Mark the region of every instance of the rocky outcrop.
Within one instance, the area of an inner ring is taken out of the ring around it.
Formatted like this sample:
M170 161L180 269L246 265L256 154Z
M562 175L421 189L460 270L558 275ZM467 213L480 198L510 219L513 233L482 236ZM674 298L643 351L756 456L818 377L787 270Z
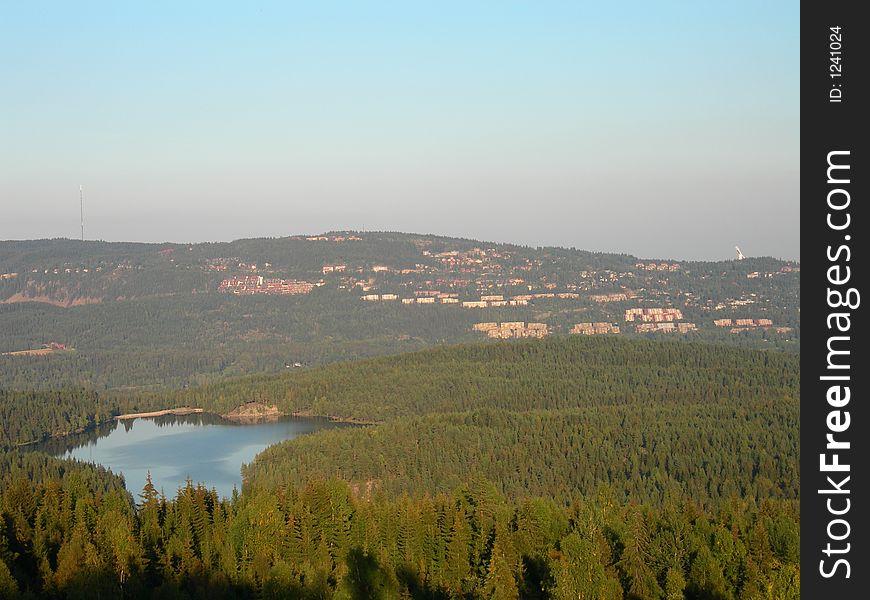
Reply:
M275 421L284 415L279 411L276 405L269 405L259 402L249 402L221 416L227 419L242 423L250 423L268 421Z
M25 292L19 292L0 302L3 304L10 304L26 302L32 302L45 303L64 308L101 303L103 299L100 297L93 297L81 296L72 298L67 295L61 298L50 297L46 295L30 295Z

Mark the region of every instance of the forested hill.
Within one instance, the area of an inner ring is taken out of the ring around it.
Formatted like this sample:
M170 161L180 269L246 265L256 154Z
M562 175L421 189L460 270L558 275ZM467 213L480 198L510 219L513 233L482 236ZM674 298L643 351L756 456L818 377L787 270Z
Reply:
M287 376L255 377L173 395L173 405L215 404L220 410L249 400L274 404L284 411L382 423L376 427L333 431L272 446L244 471L249 485L270 489L287 484L300 485L311 478L341 477L362 489L378 488L390 494L449 491L475 473L487 476L510 498L539 495L565 500L593 492L601 482L609 482L618 498L662 504L668 497L690 496L700 503L713 505L732 497L797 499L799 494L799 358L792 355L713 346L634 340L565 338L549 340L439 348L406 355L341 364Z
M411 351L434 345L486 339L487 335L567 335L600 324L598 331L621 337L664 337L797 351L800 337L799 264L765 258L703 262L599 253L563 248L536 248L425 235L376 232L334 232L320 235L201 244L150 244L55 240L0 242L0 378L6 387L19 390L73 386L97 388L175 389L244 375L308 367L344 360ZM510 326L500 330L474 329L480 323Z
M567 500L578 494L591 494L602 481L611 482L618 497L661 504L670 496L691 495L698 503L715 505L729 497L798 498L799 358L795 355L704 344L574 337L436 348L404 355L337 364L289 374L251 377L169 394L110 394L5 396L3 413L10 441L28 441L40 432L58 432L58 415L65 415L71 429L123 411L192 406L223 414L250 401L274 405L281 411L377 423L376 427L347 429L294 440L266 450L245 473L249 484L269 488L302 484L310 478L341 478L359 486L416 494L450 490L476 472L487 475L509 497L540 495Z
M572 409L607 405L732 404L773 399L790 405L799 399L799 359L796 355L705 344L585 337L570 337L441 347L400 355L332 364L309 370L295 370L275 375L251 376L169 393L130 391L98 392L77 387L43 392L0 391L0 412L4 421L2 445L14 445L88 428L116 414L193 405L222 415L250 401L276 405L282 412L321 415L365 422L381 422L397 417L487 409L519 411Z
M303 483L309 477L339 477L360 485L370 481L392 492L448 491L472 473L486 473L507 496L544 495L560 498L591 492L600 481L610 481L627 497L659 503L672 493L693 495L699 502L715 502L733 496L797 498L798 490L799 356L703 344L605 338L572 337L434 348L410 354L351 362L277 375L255 376L168 394L74 392L0 393L0 408L4 421L4 444L11 445L88 426L120 412L192 406L223 414L250 401L276 405L280 411L380 423L377 427L348 430L301 439L269 449L246 473L251 484L268 486Z
M282 411L310 413L364 421L384 421L395 417L463 411L485 408L516 411L565 409L617 404L646 405L712 403L738 404L756 399L778 399L790 404L798 400L800 376L798 355L702 344L604 338L571 337L549 339L440 347L407 354L334 364L312 370L275 375L255 376L163 395L172 406L204 406L223 413L245 402L257 401L277 405Z
M115 476L102 469L15 451L0 455L0 597L347 598L604 598L608 599L799 598L799 357L795 354L684 342L577 336L444 347L273 375L254 376L172 393L104 392L82 389L0 393L1 430L7 442L87 426L120 411L192 405L221 413L251 400L277 405L280 409L378 422L374 425L319 432L271 447L245 468L243 493L235 499L220 499L204 485L187 484L172 501L146 486L136 507Z

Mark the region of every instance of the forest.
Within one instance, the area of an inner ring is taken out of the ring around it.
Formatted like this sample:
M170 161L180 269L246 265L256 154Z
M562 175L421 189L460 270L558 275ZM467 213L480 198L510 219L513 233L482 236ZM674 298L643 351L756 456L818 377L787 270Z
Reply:
M557 410L612 405L634 407L671 405L730 406L767 401L788 406L798 404L800 376L799 357L794 354L751 350L706 344L603 338L570 337L539 340L443 346L399 355L338 363L311 369L293 370L277 375L250 376L171 392L124 390L97 391L82 387L50 391L0 391L0 414L5 418L1 445L13 446L76 431L121 413L194 405L222 415L245 403L254 401L277 406L282 412L324 416L367 422L382 422L396 417L458 412L488 408L507 411Z
M391 495L448 492L475 474L482 474L494 482L499 492L514 500L528 495L545 496L565 503L578 494L591 495L600 483L607 482L616 500L643 502L659 506L671 498L691 497L701 507L717 506L730 499L799 498L798 436L799 416L798 406L766 401L734 406L604 407L550 411L506 412L493 409L401 419L363 430L343 428L278 444L265 450L243 472L247 487L269 489L281 485L300 485L312 479L336 477L352 483L357 489L377 488Z
M252 490L227 500L190 481L173 499L160 496L149 482L134 501L117 477L95 467L27 454L8 453L0 458L0 598L166 598L433 599L464 598L592 600L644 599L799 599L799 519L796 502L773 500L755 502L733 499L715 510L701 510L691 498L671 499L659 506L617 502L606 485L589 498L575 497L569 504L532 496L510 502L485 477L472 477L449 492L417 495L359 494L338 480L313 480L304 485Z
M545 339L443 344L438 332L457 326L441 310L397 321L377 316L399 309L338 301L324 312L311 340L250 339L241 354L213 328L213 345L190 344L164 353L160 347L173 344L174 326L211 329L215 322L197 323L198 313L175 310L162 322L163 299L147 298L134 302L75 307L4 305L0 312L47 317L90 341L91 350L62 352L37 362L7 357L0 402L0 598L309 598L726 600L799 598L799 480L800 358L797 353L705 341L557 335ZM121 477L98 466L57 459L32 448L48 439L60 447L65 437L80 432L96 435L101 425L124 413L194 405L219 416L251 401L275 406L284 414L323 416L357 425L326 430L272 446L243 468L243 488L230 498L222 498L204 482L191 481L166 497L149 482L142 490L127 490ZM419 338L361 337L334 345L324 335L329 318L338 326L344 309L359 311L371 333L426 324ZM126 331L152 340L148 349L119 347L57 311L110 315L122 340ZM204 295L203 304L239 323L286 309L286 298L256 298L251 305L232 307ZM301 310L287 318L303 321L308 313ZM14 335L26 335L24 321Z

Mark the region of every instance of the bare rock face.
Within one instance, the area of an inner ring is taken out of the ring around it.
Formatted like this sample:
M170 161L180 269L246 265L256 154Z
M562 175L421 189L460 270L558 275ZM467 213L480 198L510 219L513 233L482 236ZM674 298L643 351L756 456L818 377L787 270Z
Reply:
M269 405L259 402L249 402L238 407L229 413L222 415L224 418L241 423L251 423L278 420L282 415L276 405Z

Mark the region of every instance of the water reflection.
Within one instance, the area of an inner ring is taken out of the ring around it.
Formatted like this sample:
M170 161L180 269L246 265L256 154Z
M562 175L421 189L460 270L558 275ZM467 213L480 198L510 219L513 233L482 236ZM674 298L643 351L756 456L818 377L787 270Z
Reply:
M226 420L216 415L201 413L184 416L170 415L152 418L141 418L105 424L85 433L45 442L36 448L55 456L83 460L103 465L124 476L128 490L136 496L144 486L146 474L150 471L155 487L172 497L188 478L214 488L223 496L230 496L234 487L241 488L240 466L251 462L256 454L272 444L320 429L339 426L325 419L285 417L275 421L253 424L242 424Z

